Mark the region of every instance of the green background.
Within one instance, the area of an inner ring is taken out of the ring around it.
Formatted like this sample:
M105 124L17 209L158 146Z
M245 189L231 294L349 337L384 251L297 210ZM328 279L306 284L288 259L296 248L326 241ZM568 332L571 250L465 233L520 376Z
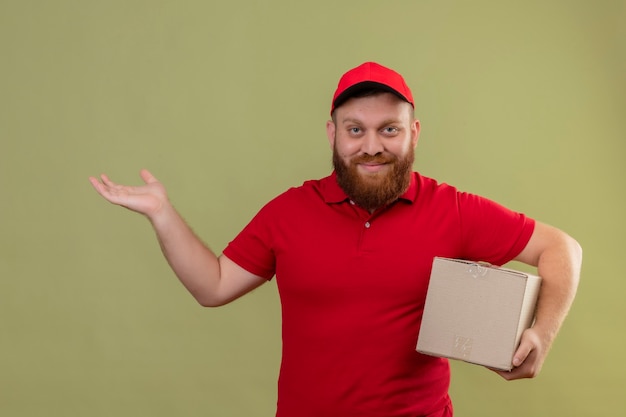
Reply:
M280 354L280 310L274 281L223 309L199 308L168 269L147 220L105 202L92 189L86 177L105 172L118 182L139 184L138 169L147 167L167 185L172 200L199 235L219 253L265 202L288 187L329 174L332 165L324 128L334 88L342 72L367 60L377 60L402 72L417 98L416 112L423 125L415 166L421 173L488 197L570 232L584 246L585 258L579 295L539 378L508 383L481 367L454 362L451 391L458 416L564 416L619 415L624 409L625 282L622 271L626 222L624 118L626 107L626 7L624 1L285 1L54 1L0 0L0 416L272 416Z

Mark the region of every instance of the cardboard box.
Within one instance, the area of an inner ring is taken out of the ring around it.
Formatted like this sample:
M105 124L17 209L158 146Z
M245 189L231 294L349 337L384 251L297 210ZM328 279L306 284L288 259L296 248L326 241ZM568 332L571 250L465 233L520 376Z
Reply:
M511 370L513 355L519 344L522 332L533 324L536 302L542 280L537 276L504 268L461 260L438 257L434 259L419 337L416 349L421 353L461 360L502 370Z

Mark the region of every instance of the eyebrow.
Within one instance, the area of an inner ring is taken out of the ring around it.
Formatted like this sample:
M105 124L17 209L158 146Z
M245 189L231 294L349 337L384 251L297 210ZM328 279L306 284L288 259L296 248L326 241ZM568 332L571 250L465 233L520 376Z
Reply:
M392 124L401 124L401 121L398 119L389 118L391 119L386 119L381 122L383 123L380 123L380 126L384 126ZM352 123L361 125L364 124L362 120L353 118L346 118L341 121L342 124Z

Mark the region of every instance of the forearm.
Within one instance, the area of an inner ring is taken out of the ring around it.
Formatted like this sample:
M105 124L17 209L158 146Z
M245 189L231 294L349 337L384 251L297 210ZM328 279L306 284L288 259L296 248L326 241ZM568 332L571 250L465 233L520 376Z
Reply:
M571 306L575 296L579 280L582 260L582 250L576 241L566 235L559 237L558 243L542 252L539 256L537 262L537 270L542 279L542 285L537 305L535 327L544 337L549 346L556 336Z
M515 260L537 267L537 272L542 278L542 282L536 309L536 317L534 325L523 333L521 342L513 358L513 364L515 368L511 371L497 371L504 379L511 380L534 377L539 373L552 344L571 306L575 296L579 279L582 260L582 251L578 243L565 233L553 227L537 222L533 235L526 247Z
M217 294L220 281L220 267L218 258L195 234L171 204L167 202L157 214L148 217L156 233L163 254L172 269L181 282L200 304L207 305L210 299Z
M219 258L197 237L170 203L163 185L147 170L142 170L140 173L145 185L137 187L127 186L114 183L103 173L99 180L93 176L88 179L99 194L110 202L146 216L150 221L155 231L163 253L171 267L182 283L202 306L217 306L225 304L262 285L266 280L245 270L225 256Z

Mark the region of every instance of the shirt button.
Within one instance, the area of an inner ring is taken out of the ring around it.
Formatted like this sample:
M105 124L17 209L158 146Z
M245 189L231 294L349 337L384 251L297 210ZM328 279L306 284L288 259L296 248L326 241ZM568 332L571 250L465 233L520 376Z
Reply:
M371 225L370 222L366 222L365 224L365 228L370 228Z

